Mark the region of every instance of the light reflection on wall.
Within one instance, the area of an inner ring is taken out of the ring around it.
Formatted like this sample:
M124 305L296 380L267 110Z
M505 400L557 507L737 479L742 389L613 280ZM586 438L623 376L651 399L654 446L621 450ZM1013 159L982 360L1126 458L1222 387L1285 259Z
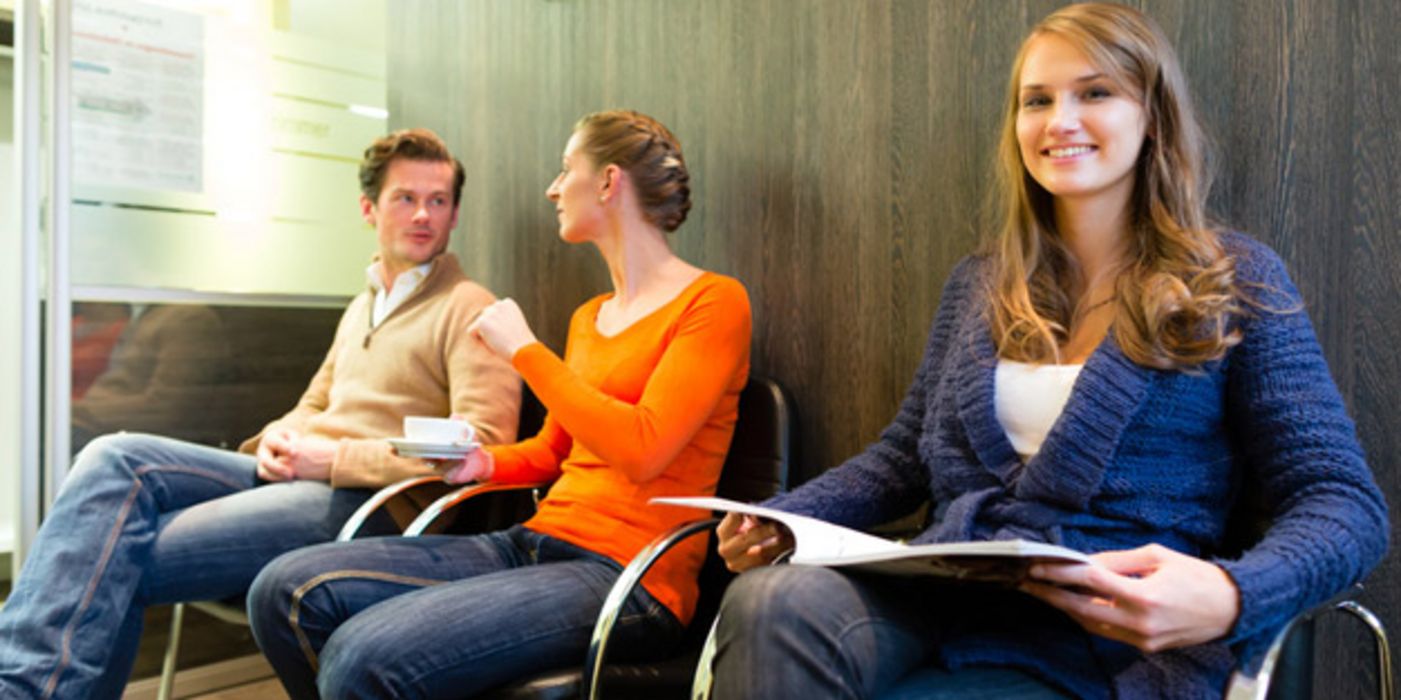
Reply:
M128 182L74 174L72 277L76 287L164 288L208 292L346 296L359 290L374 240L357 213L356 163L366 143L386 130L383 50L369 51L274 27L276 16L287 5L266 0L216 0L137 3L126 0L79 0L74 10L143 13L182 27L190 16L202 21L202 163L191 167L189 159L162 164L150 158L142 166L198 169L198 188L160 187L128 178ZM152 97L150 114L137 114L158 122L162 105ZM138 161L144 156L127 154L116 157Z

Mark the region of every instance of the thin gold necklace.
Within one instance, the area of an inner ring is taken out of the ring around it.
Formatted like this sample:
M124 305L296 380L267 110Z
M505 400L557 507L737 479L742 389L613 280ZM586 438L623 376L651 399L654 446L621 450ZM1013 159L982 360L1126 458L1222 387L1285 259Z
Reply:
M1094 311L1101 307L1113 302L1118 298L1116 293L1102 300L1082 309L1077 309L1072 318L1082 318L1087 316Z

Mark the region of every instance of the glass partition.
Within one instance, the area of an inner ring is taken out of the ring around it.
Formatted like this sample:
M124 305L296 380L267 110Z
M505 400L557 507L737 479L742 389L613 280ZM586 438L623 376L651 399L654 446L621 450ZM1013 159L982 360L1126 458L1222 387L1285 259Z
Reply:
M0 299L16 300L19 296L18 282L20 266L17 243L19 236L18 199L15 188L16 156L14 126L15 102L15 67L14 16L12 3L0 0L0 242L6 248L0 256ZM0 405L0 601L4 600L11 576L12 558L18 539L19 509L19 402L7 397ZM20 345L14 342L0 342L0 396L19 397ZM21 317L18 303L0 301L0 338L20 338Z
M324 357L340 315L340 309L191 303L159 304L78 301L73 304L71 409L73 453L94 437L118 431L146 432L232 449L294 406Z
M72 279L76 289L120 287L223 293L345 297L361 288L364 264L373 248L356 206L356 166L365 144L385 130L384 56L274 27L274 3L249 1L140 3L123 0L84 0L74 4L72 80Z
M14 98L13 49L0 47L0 259L0 285L32 272L34 296L0 292L0 334L24 343L0 343L0 395L18 396L24 376L46 377L34 407L6 398L0 418L0 554L19 552L66 473L70 457L95 436L120 430L151 432L231 449L294 404L324 356L343 305L360 290L375 241L359 214L357 166L363 147L387 129L383 0L0 0L0 20L9 20L14 2L24 3L20 21L44 22L43 62L54 56L58 70L41 74L43 97ZM256 652L245 631L204 633L209 623L191 614L181 661L188 664ZM135 678L154 673L161 655L168 612L152 610ZM12 149L11 102L29 111L43 149ZM23 165L56 198L17 197L20 150L43 163ZM44 366L21 366L20 347L38 347L47 327L47 349L36 352ZM42 440L46 448L25 456L14 445ZM18 252L41 250L28 268ZM44 417L42 426L19 420L30 413Z

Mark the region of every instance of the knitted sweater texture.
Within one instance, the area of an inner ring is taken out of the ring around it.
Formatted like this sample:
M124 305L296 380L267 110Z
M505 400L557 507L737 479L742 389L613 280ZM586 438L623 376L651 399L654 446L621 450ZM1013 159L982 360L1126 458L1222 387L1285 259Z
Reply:
M514 440L520 407L520 379L516 372L477 338L466 332L471 318L496 299L489 291L465 277L455 256L446 253L434 259L429 273L412 294L377 326L370 328L373 292L368 290L354 297L341 319L331 349L295 408L240 445L241 452L254 453L264 434L277 427L288 427L306 435L336 440L339 446L331 468L330 483L336 487L378 488L408 477L434 473L434 467L423 460L397 456L385 438L402 435L402 418L410 415L441 416L460 414L477 429L478 439L489 445Z
M1193 647L1150 654L1084 631L1062 613L1015 591L931 588L978 603L954 607L941 640L941 662L953 668L981 663L1018 667L1085 697L1219 697L1230 670L1243 658L1249 660L1288 618L1359 580L1379 561L1387 548L1387 513L1297 292L1275 252L1241 234L1225 234L1221 241L1236 263L1238 284L1264 307L1236 320L1243 342L1196 372L1155 370L1126 359L1110 333L1086 363L1063 411L1039 452L1023 466L996 418L993 402L996 352L985 317L987 260L974 257L960 262L945 287L922 363L896 417L877 442L843 464L768 504L859 529L888 521L933 500L941 517L915 540L925 542L1022 538L1060 544L1086 552L1127 549L1153 542L1221 564L1240 590L1240 615L1226 639ZM1269 526L1262 539L1233 554L1228 518L1244 496L1260 504Z

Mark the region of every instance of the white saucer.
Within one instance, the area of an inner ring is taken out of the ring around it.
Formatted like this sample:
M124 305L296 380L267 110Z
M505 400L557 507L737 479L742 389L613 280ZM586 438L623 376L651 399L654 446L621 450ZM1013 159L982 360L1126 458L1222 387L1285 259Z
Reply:
M403 438L388 438L389 442L400 456L413 458L436 459L461 459L479 447L476 442L452 442L448 443L414 440Z

